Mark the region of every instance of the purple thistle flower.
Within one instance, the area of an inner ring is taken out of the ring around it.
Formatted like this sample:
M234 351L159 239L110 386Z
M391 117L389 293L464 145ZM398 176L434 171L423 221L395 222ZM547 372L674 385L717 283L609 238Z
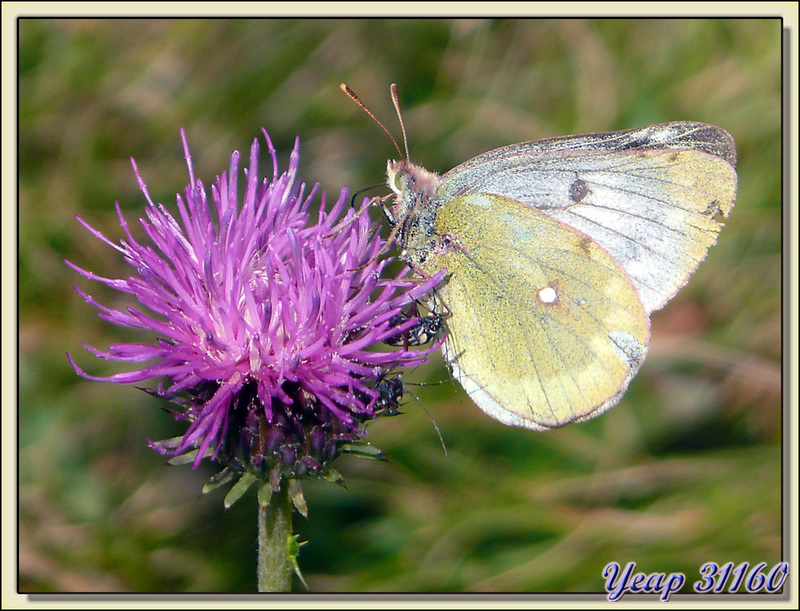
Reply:
M421 324L416 302L431 291L443 274L423 281L413 280L407 267L394 279L380 278L388 259L379 257L384 243L364 209L348 207L346 187L330 210L326 211L324 195L315 220L309 211L317 186L306 195L305 184L297 184L299 139L292 152L288 172L278 176L277 156L267 133L263 131L273 163L273 180L258 180L259 140L253 142L241 209L238 200L239 152L232 153L229 172L217 177L210 202L201 181L195 179L185 134L181 132L190 180L183 197L177 195L178 219L152 200L132 158L133 167L148 204L141 223L150 245L136 242L117 204L118 217L126 237L118 246L78 217L91 233L120 252L137 273L126 279L104 278L66 261L78 273L135 297L148 312L130 306L124 311L107 308L76 287L78 294L100 310L101 318L118 325L155 331L159 337L154 344L116 344L103 351L84 345L95 357L137 364L134 370L105 377L89 376L67 355L76 372L87 379L133 384L153 378L167 378L169 385L148 392L174 403L173 415L190 423L181 439L150 443L161 453L174 456L195 451L194 468L207 455L239 471L268 474L273 482L282 476L325 475L328 462L364 433L364 423L388 411L392 404L403 393L394 380L386 383L387 375L424 362L441 340L411 351L412 341L392 351L373 349L411 332Z

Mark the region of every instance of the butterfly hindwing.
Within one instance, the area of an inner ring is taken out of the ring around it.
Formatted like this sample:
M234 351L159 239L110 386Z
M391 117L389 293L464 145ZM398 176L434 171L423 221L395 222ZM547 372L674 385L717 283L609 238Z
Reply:
M449 310L446 355L456 377L481 409L504 423L536 429L548 429L595 415L617 403L645 357L649 336L649 319L640 302L635 286L609 253L588 236L518 202L491 194L473 194L446 202L438 212L435 228L440 235L452 236L446 252L430 255L423 269L448 269L448 278L441 295Z

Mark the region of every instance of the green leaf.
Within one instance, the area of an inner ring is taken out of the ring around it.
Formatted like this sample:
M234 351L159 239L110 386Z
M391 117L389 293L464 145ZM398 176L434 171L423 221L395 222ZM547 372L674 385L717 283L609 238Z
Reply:
M224 469L210 478L203 487L202 494L206 494L217 488L226 484L235 479L237 472L230 467L225 467Z
M287 546L289 557L295 573L308 590L308 586L300 570L298 561L299 551L301 546L305 545L308 541L298 542L299 535L295 534L295 535L289 534L287 541Z
M183 436L174 437L162 440L151 442L152 445L165 450L171 451L177 449L183 439Z
M345 453L349 453L361 458L373 460L389 461L387 457L383 451L367 443L362 443L360 444L343 444L340 446L340 450Z
M225 497L224 501L224 505L226 509L230 508L250 487L257 479L257 477L251 473L246 472L232 488Z
M323 477L325 480L336 484L346 488L346 483L342 475L336 470L330 467L329 466L323 475Z
M272 489L270 483L266 482L260 487L258 491L258 501L261 507L267 507L270 501L272 493Z
M306 502L304 498L301 486L297 479L288 479L288 492L294 506L301 515L307 519L308 515L308 510Z
M193 462L197 456L198 450L196 449L183 454L170 458L167 462L168 465L173 466L185 464Z

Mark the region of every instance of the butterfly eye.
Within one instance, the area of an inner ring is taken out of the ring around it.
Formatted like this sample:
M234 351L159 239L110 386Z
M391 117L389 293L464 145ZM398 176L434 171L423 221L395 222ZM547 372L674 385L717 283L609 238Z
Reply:
M398 171L394 177L394 186L397 191L401 191L405 185L406 179L406 172L402 171Z

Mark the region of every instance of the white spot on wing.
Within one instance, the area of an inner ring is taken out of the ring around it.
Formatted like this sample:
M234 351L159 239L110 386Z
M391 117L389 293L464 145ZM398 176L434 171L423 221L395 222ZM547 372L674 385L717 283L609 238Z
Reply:
M538 294L539 300L543 303L547 305L553 304L558 301L558 294L555 288L548 286L541 289Z

